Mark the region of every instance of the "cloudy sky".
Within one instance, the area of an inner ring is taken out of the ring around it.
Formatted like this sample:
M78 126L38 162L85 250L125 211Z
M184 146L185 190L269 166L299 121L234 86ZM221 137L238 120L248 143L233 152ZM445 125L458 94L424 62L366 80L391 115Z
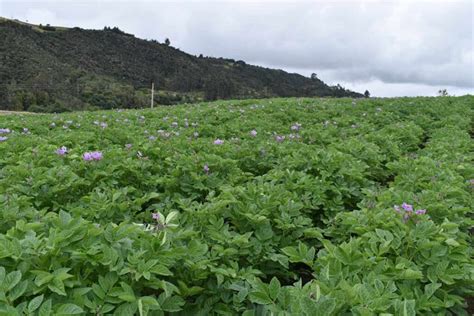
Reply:
M206 1L188 0L160 1L97 1L88 0L76 1L42 1L0 0L0 16L38 23L100 29L106 26L116 26L141 38L163 40L170 37L172 45L192 54L241 59L249 63L295 72L308 76L315 71L318 77L329 84L339 83L347 88L362 92L367 89L375 96L435 95L439 89L446 88L450 94L460 95L468 93L474 94L473 46L474 8L472 0L392 1L338 1L259 0L247 1Z

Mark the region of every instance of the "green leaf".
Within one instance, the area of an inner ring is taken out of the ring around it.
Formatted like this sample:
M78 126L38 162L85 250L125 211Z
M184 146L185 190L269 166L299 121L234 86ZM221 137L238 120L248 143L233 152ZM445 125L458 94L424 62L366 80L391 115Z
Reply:
M420 279L423 277L423 273L421 271L417 271L407 268L409 269L404 270L400 275L400 279L406 279L410 280L415 279Z
M92 286L92 290L97 297L102 300L105 298L106 294L102 288L98 285L97 284L93 284Z
M21 314L18 310L11 306L5 306L0 308L0 316L20 316Z
M454 247L458 247L460 245L456 240L452 238L449 238L445 241L446 243L447 244Z
M64 283L61 281L57 279L54 279L52 283L48 284L48 288L52 291L60 295L65 296L67 295L65 290Z
M250 300L255 303L265 305L269 305L273 303L272 299L270 298L268 294L263 292L259 292L255 291L256 292L251 292L249 295Z
M173 297L166 298L161 305L161 309L164 311L171 312L176 312L181 310L183 308L181 308L185 303L185 302L181 297L177 296L171 296Z
M304 315L329 315L327 314L321 314L317 313L318 307L317 303L308 297L301 297L300 300L300 304L301 308L304 313Z
M2 285L1 284L2 288L8 291L18 284L21 279L22 275L20 271L13 271L6 276Z
M6 273L5 268L0 266L0 284L3 284L4 282L5 277Z
M70 214L61 210L59 213L59 218L62 225L67 225L72 219L72 218Z
M118 295L119 298L125 301L130 302L134 302L136 299L133 289L127 284L124 282L120 282L120 284L123 290L123 292Z
M34 281L35 285L36 285L39 287L49 282L54 279L54 275L51 274L51 273L44 271L32 271L36 276Z
M317 306L318 314L323 315L331 315L335 309L336 307L336 301L332 298L330 298L322 296L320 300L318 301L317 302Z
M41 295L34 298L29 302L28 307L28 312L31 313L32 313L38 309L43 301L44 295Z
M172 276L173 274L166 266L162 265L159 264L150 269L150 272L160 275L167 276Z
M281 287L279 280L275 277L273 277L270 283L268 288L269 294L272 300L275 300L277 297L280 291L280 287Z
M9 294L10 301L13 301L23 295L27 288L29 283L27 280L21 282L12 289Z
M84 312L83 309L76 305L75 304L67 303L68 304L63 304L57 309L56 314L57 315L71 315L80 314Z
M115 308L115 306L110 304L106 304L102 306L100 310L102 314L105 314L111 311Z
M403 310L402 315L405 316L414 316L416 315L415 306L415 300L404 300L403 303Z
M438 289L443 285L440 283L431 283L426 285L425 286L425 293L427 296L427 298L429 298L435 293L437 289Z
M48 316L52 314L52 303L51 299L49 299L43 303L38 312L38 316Z
M99 279L98 279L100 287L101 287L104 292L108 292L114 285L118 280L118 277L116 273L114 272L110 272L106 274L105 277L99 276Z
M139 298L137 302L138 306L139 314L140 316L144 316L143 307L142 300L140 299Z
M27 303L28 302L23 302L19 304L14 308L22 315L26 313Z
M137 308L137 304L131 303L123 303L115 310L114 315L124 316L131 315L135 315Z

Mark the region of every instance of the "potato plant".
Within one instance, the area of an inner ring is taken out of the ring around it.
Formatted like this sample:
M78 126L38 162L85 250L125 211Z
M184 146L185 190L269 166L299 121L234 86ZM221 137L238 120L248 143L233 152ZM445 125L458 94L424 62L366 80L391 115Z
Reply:
M375 99L277 99L216 102L141 110L118 110L37 115L0 116L0 315L386 315L468 315L466 299L474 295L474 269L471 237L474 181L473 114L474 97Z

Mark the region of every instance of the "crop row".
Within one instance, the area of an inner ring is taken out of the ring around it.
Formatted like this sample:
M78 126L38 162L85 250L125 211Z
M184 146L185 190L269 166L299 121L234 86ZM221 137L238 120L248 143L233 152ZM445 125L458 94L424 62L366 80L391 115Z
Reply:
M259 315L374 315L382 313L397 315L465 315L465 298L472 295L474 275L469 229L472 225L473 193L472 97L457 98L415 98L376 100L279 99L260 101L223 102L135 111L82 112L58 115L0 116L0 193L0 313L8 315L90 314L143 315L181 314L185 315L232 314Z

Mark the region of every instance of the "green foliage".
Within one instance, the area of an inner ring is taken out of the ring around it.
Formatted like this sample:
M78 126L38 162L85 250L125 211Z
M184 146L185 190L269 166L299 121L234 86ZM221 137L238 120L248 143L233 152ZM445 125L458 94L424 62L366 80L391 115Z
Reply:
M8 137L0 145L0 315L211 315L467 315L465 299L473 295L474 267L471 235L473 202L472 97L447 98L358 99L282 99L231 101L156 108L152 110L128 110L55 114L2 116L0 120L1 135ZM393 205L412 204L415 210L426 209L426 214L396 212ZM83 153L102 150L103 160L84 162ZM100 96L95 85L84 83L91 97ZM55 151L63 145L69 149L62 157ZM225 141L220 145L213 144L217 138ZM280 143L274 136L286 136ZM120 87L110 87L119 94Z

